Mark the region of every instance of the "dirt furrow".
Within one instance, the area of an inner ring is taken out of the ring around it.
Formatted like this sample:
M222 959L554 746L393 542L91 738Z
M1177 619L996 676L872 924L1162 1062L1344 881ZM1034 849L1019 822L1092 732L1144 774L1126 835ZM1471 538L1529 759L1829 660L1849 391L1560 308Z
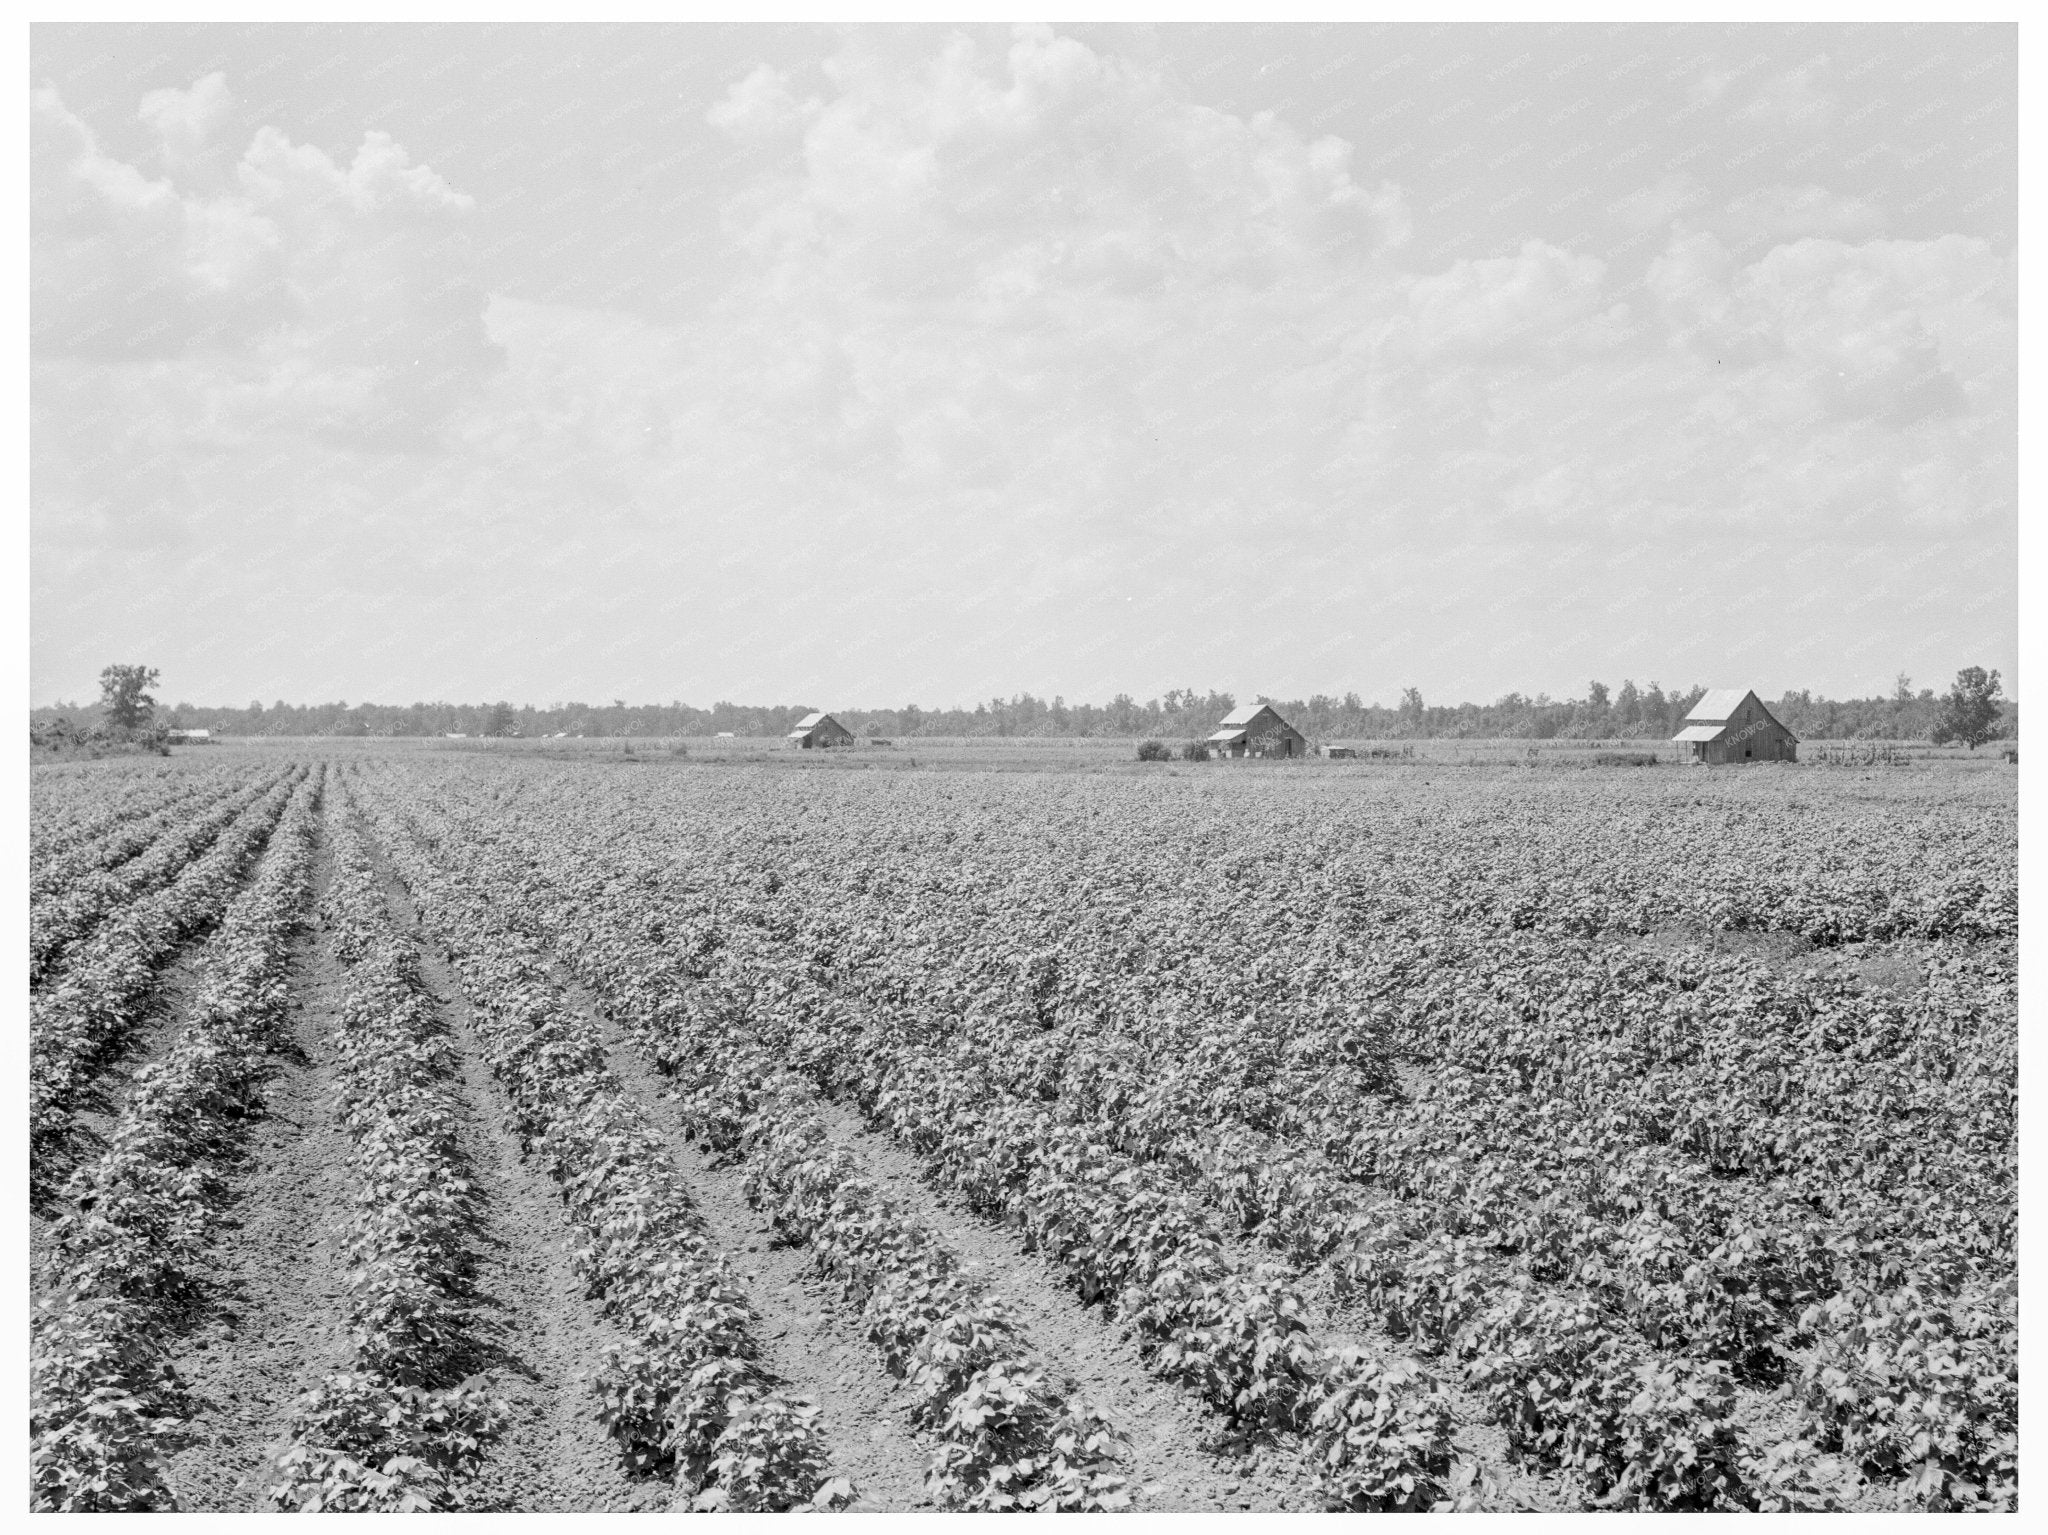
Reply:
M185 1510L250 1511L267 1508L268 1456L282 1440L292 1399L311 1385L328 1362L344 1356L342 1268L336 1249L347 1206L347 1141L331 1120L332 1036L346 977L324 942L304 935L293 974L288 1038L281 1042L231 1185L214 1284L168 1345L170 1359L191 1395L187 1427L167 1463L167 1479ZM315 902L329 879L331 863L324 848L314 862Z
M1252 1446L1227 1434L1223 1420L1187 1393L1148 1374L1134 1337L1100 1310L1083 1305L1060 1270L1038 1254L1026 1251L1017 1232L967 1211L928 1182L918 1158L868 1127L845 1105L821 1104L829 1133L859 1155L876 1181L915 1218L942 1233L970 1270L982 1273L1024 1320L1040 1356L1072 1377L1130 1438L1134 1475L1144 1490L1141 1506L1157 1509L1218 1509L1268 1511L1317 1507L1297 1455L1284 1445Z
M68 1166L89 1161L100 1153L136 1074L160 1056L181 1025L199 984L198 957L204 944L195 944L180 954L159 977L157 999L144 1024L128 1039L124 1053L115 1058L87 1090L73 1121L65 1152ZM58 1255L49 1239L52 1226L68 1207L60 1187L45 1199L31 1201L29 1251L31 1311L54 1293L59 1282Z
M923 1163L845 1104L828 1102L822 1107L830 1134L862 1157L874 1175L921 1220L943 1232L958 1250L1000 1277L1000 1287L1030 1321L1034 1338L1131 1432L1134 1446L1157 1445L1162 1459L1192 1444L1181 1484L1146 1472L1163 1490L1147 1502L1154 1507L1312 1509L1319 1505L1296 1452L1284 1444L1246 1445L1220 1433L1221 1421L1184 1393L1146 1375L1133 1337L1095 1308L1082 1306L1059 1267L1025 1248L1017 1232L968 1210L948 1191L932 1182ZM1488 1421L1481 1405L1440 1361L1424 1359L1443 1383L1459 1420L1455 1447L1480 1462L1502 1505L1533 1510L1570 1507L1555 1480L1512 1462L1504 1431ZM1358 1347L1368 1358L1383 1359L1415 1352L1397 1340L1360 1304L1332 1304L1312 1275L1302 1275L1304 1319L1315 1339L1332 1347ZM1226 1249L1241 1266L1285 1262L1269 1249L1243 1238L1226 1240ZM1125 1403L1135 1401L1143 1416L1130 1420Z
M90 1161L102 1151L137 1074L160 1057L178 1033L202 983L209 933L184 946L157 974L151 1003L135 1028L120 1038L78 1100L64 1151L69 1166Z
M1066 1375L1129 1437L1133 1479L1142 1489L1139 1506L1157 1509L1283 1510L1315 1507L1297 1456L1280 1446L1250 1447L1226 1435L1223 1421L1186 1394L1149 1376L1133 1337L1098 1311L1083 1306L1056 1269L1024 1248L1014 1233L951 1206L923 1181L917 1160L840 1108L825 1104L828 1129L860 1154L870 1173L912 1217L941 1233L969 1270L986 1276L992 1289L1015 1307L1040 1358ZM588 993L564 975L565 991L601 1030L616 1070L671 1140L708 1218L762 1295L807 1296L821 1314L807 1372L800 1361L780 1368L798 1382L819 1384L821 1398L851 1396L838 1416L864 1425L871 1444L910 1443L907 1396L882 1367L836 1292L816 1280L806 1251L769 1246L764 1221L745 1201L737 1168L714 1166L684 1136L666 1084L617 1027L599 1016ZM916 1506L922 1494L907 1503L885 1502L869 1465L854 1461L848 1468L863 1488L862 1508ZM847 1337L826 1344L836 1321ZM835 1425L834 1446L851 1443ZM844 1365L840 1374L826 1380L830 1364Z
M200 982L198 961L204 942L189 946L158 976L156 999L141 1025L123 1043L121 1052L109 1061L82 1096L60 1154L67 1171L100 1155L137 1074L161 1055L182 1024ZM55 1179L56 1189L39 1199L32 1193L30 1211L29 1271L32 1308L51 1295L58 1282L56 1253L49 1240L50 1228L69 1207L62 1193L62 1179Z
M477 1508L525 1512L640 1511L668 1508L672 1491L668 1484L630 1477L612 1438L600 1422L588 1380L607 1347L627 1340L597 1309L570 1261L570 1233L554 1183L540 1167L523 1156L511 1125L509 1103L491 1075L472 1029L468 1001L444 954L420 923L408 893L375 850L393 923L411 934L418 946L421 977L440 1011L459 1060L461 1098L466 1116L459 1144L476 1189L480 1219L474 1242L480 1352L495 1390L512 1409L504 1434L487 1455L470 1492Z
M767 1368L819 1403L826 1442L833 1453L833 1474L851 1478L859 1494L854 1510L873 1512L930 1507L922 1485L929 1449L909 1422L910 1394L886 1371L860 1326L858 1312L816 1274L806 1249L775 1244L765 1218L745 1201L739 1168L717 1164L685 1136L665 1081L596 1009L588 992L558 969L565 996L597 1029L626 1092L666 1141L719 1250L730 1259L761 1319L756 1331Z

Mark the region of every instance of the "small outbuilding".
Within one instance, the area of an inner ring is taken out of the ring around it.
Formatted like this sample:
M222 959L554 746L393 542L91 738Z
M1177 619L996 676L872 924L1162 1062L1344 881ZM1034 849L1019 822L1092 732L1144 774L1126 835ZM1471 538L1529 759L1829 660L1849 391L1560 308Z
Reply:
M847 747L854 744L853 734L827 714L819 710L807 716L786 736L791 745L805 749Z
M204 728L180 729L174 728L167 731L167 739L174 743L191 743L198 744L209 743L211 739L210 729Z
M1797 738L1770 713L1753 691L1730 689L1711 689L1697 702L1673 740L1690 746L1693 760L1712 765L1747 761L1796 761Z
M1218 755L1298 758L1306 756L1308 744L1305 736L1284 720L1271 705L1242 705L1225 717L1220 728L1207 741L1208 747Z

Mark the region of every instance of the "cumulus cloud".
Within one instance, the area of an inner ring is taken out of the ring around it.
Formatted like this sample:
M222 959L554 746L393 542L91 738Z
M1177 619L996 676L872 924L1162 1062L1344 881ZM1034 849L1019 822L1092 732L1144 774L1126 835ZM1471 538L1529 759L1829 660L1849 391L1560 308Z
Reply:
M1865 197L1837 194L1822 186L1811 184L1771 184L1748 191L1726 201L1709 221L1730 243L1749 249L1766 249L1806 237L1859 241L1881 232L1887 221L1882 207Z
M739 138L770 138L793 131L817 114L819 105L815 99L798 103L786 73L764 64L728 88L727 94L710 108L705 117L711 125Z
M1358 170L1365 157L1278 114L1236 115L1197 104L1158 63L1108 55L1039 28L993 45L921 31L861 30L815 66L744 68L692 118L727 140L718 216L731 245L703 304L658 316L481 296L464 251L470 200L381 134L341 159L267 129L221 153L233 106L207 81L144 109L165 153L138 165L112 159L51 93L38 96L34 170L37 580L47 612L115 547L159 551L120 578L144 598L166 579L221 581L206 552L234 549L234 604L347 602L336 633L431 632L496 693L571 685L602 660L650 691L687 694L690 656L743 654L718 684L737 694L817 673L867 699L929 675L947 696L1038 684L1081 645L1101 651L1101 691L1140 685L1149 654L1231 669L1374 629L1448 633L1456 603L1544 615L1589 579L1634 588L1662 623L1670 549L1872 548L1993 528L2009 513L2014 263L1978 240L1886 241L1882 210L1798 178L1733 199L1675 172L1608 208L1611 221L1660 253L1652 260L1525 237L1453 262L1416 254L1407 193ZM1789 561L1741 579L1776 603L1822 566ZM1735 76L1715 87L1725 112L1759 99L1770 78ZM536 659L533 632L572 652L559 668ZM405 660L407 686L457 688Z
M734 233L767 258L790 267L826 256L835 280L910 297L948 296L1000 310L1031 306L1056 291L1107 287L1125 292L1215 277L1258 288L1306 266L1374 255L1405 239L1408 219L1398 188L1362 188L1350 176L1349 147L1336 139L1306 140L1270 114L1243 119L1188 103L1171 90L1157 67L1108 58L1043 29L1022 29L998 59L962 36L916 68L860 37L825 68L836 93L807 118L799 174L775 185L773 197L736 206ZM763 117L787 120L788 86L759 69L736 87L716 118L737 133Z
M1799 67L1767 79L1734 114L1739 119L1759 123L1806 128L1822 127L1832 116L1837 102L1832 89L1833 71L1829 57L1823 55Z
M496 358L482 332L482 295L471 278L466 243L471 201L381 133L369 133L346 165L266 127L231 161L210 141L231 104L223 78L214 74L189 89L150 92L139 114L160 136L166 173L155 176L103 153L90 129L48 88L34 93L32 139L32 352L38 358L162 364L167 409L205 415L215 431L265 431L285 422L374 445L417 446L429 441ZM215 160L232 175L209 174Z
M220 147L216 135L232 114L235 104L223 72L214 72L194 83L189 89L162 88L148 92L141 99L137 115L158 139L160 156L168 169L187 176L205 175L218 162Z
M1689 93L1695 108L1724 108L1730 121L1756 126L1818 128L1830 121L1835 113L1834 70L1829 56L1823 54L1789 71L1762 75L1757 60L1735 68L1709 68L1695 78Z
M1707 231L1739 252L1756 253L1808 236L1859 241L1884 232L1888 220L1882 207L1867 197L1839 194L1819 184L1772 183L1746 189L1731 197L1717 197L1697 176L1676 171L1662 176L1609 205L1608 212L1622 227L1633 231Z
M1591 316L1600 298L1606 265L1601 260L1572 253L1533 239L1512 257L1459 261L1444 273L1421 278L1406 285L1406 309L1391 324L1389 333L1407 343L1404 350L1419 360L1452 357L1500 359L1547 341L1573 335L1599 343L1597 334L1584 331L1581 324Z
M1688 173L1669 172L1613 203L1608 210L1624 227L1633 230L1660 229L1708 204L1712 195L1698 178Z
M1675 343L1724 364L1770 370L1770 382L1789 410L1910 425L1932 418L1959 416L1999 398L2011 382L2003 297L2010 290L2010 264L1982 241L1954 235L1928 241L1877 240L1858 244L1806 238L1775 247L1758 260L1742 265L1709 233L1678 236L1650 268L1645 285L1661 304Z

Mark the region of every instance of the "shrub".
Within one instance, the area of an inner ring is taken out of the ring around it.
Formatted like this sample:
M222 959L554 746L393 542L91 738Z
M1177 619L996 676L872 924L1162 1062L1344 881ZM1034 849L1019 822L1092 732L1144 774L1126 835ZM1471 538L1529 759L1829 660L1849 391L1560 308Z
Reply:
M1192 741L1185 744L1181 751L1181 755L1184 760L1197 762L1208 760L1210 753L1206 743L1198 741Z
M130 754L169 756L169 730L161 724L118 725L106 721L81 725L62 717L47 723L30 722L30 748L61 756L94 758Z
M1153 739L1141 742L1137 749L1137 760L1149 762L1170 760L1171 752L1163 742Z

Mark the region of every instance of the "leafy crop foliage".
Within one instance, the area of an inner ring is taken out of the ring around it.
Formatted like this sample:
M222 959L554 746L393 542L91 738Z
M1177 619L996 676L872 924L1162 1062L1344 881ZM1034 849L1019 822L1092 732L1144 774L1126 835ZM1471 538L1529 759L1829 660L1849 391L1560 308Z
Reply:
M415 944L394 928L361 825L353 814L329 814L336 868L321 911L337 957L352 969L337 1031L336 1114L354 1143L355 1207L343 1237L354 1354L352 1368L331 1373L295 1405L270 1496L275 1505L296 1511L413 1512L464 1508L468 1481L507 1417L508 1407L462 1367L475 1325L465 1294L471 1202L457 1149L458 1106L450 1086L454 1060L420 978Z
M851 1485L832 1475L814 1404L792 1396L761 1364L752 1307L711 1240L668 1152L606 1063L603 1046L563 998L545 954L512 925L514 908L443 866L457 854L410 817L382 805L372 814L395 871L408 887L428 931L442 944L474 1005L473 1016L486 1059L511 1099L514 1130L558 1185L576 1238L572 1261L603 1310L618 1322L627 1342L609 1347L594 1380L600 1414L633 1472L670 1478L702 1508L756 1511L834 1507L852 1497Z
M38 928L32 904L32 964L37 942L61 927L66 930L65 966L31 996L29 1070L31 1180L40 1190L52 1179L56 1151L69 1131L77 1097L109 1050L143 1017L155 999L157 973L178 947L222 919L242 874L265 846L306 772L293 768L235 797L199 818L191 832L172 833L163 844L161 861L153 852L133 861L150 879L129 881L128 901L94 929L79 916L86 906L57 896L60 912Z
M454 970L525 1153L555 1181L588 1293L618 1328L592 1399L629 1472L669 1480L700 1509L834 1508L850 1500L817 1409L768 1370L748 1297L708 1235L660 1133L611 1071L614 1043L664 1074L685 1128L852 1308L926 1446L931 1501L957 1509L1113 1509L1139 1501L1123 1429L1080 1395L1001 1292L893 1198L834 1128L848 1114L897 1145L948 1199L1004 1224L1137 1345L1149 1370L1241 1437L1297 1450L1325 1507L1357 1511L1496 1508L1513 1488L1470 1429L1562 1498L1594 1510L2012 1509L2017 1506L2017 876L2010 777L1828 771L1757 779L1593 769L1567 783L1430 783L1422 766L1375 779L766 774L679 763L627 780L601 766L456 758L365 764L351 775L137 770L118 797L52 794L32 830L31 1171L63 1204L51 1241L61 1286L33 1324L33 1499L45 1509L164 1508L163 1437L181 1411L157 1325L208 1272L220 1175L259 1085L322 792L335 852L326 928L348 975L333 1112L349 1134L360 1197L343 1235L352 1351L294 1410L276 1501L302 1509L460 1509L505 1412L472 1364L466 1209L444 1039L373 865L398 876ZM83 1089L152 1002L167 957L211 928L190 1023L139 1080L103 1150L65 1176Z
M158 1351L161 1328L206 1274L223 1226L214 1193L285 1017L290 944L304 917L323 776L300 774L277 789L276 826L251 884L228 903L218 930L198 959L200 990L187 1018L156 1060L140 1071L99 1156L74 1170L60 1192L64 1212L50 1230L57 1274L56 1293L35 1318L31 1356L31 1498L38 1510L91 1512L164 1509L176 1504L162 1471L163 1440L179 1419L179 1385ZM40 1062L32 1046L32 1092ZM209 882L207 899L224 899Z
M377 770L370 792L497 903L522 940L578 974L631 1043L674 1079L698 1136L746 1165L756 1199L875 1315L877 1353L938 1395L923 1421L959 1436L932 1474L960 1504L1114 1474L1115 1444L1057 1392L1040 1413L994 1298L958 1291L906 1221L807 1131L813 1100L839 1103L903 1146L953 1198L1008 1224L1141 1342L1151 1369L1249 1432L1298 1442L1331 1508L1485 1507L1496 1480L1454 1443L1461 1420L1498 1424L1514 1456L1592 1509L2000 1508L2017 1502L2016 856L2009 782L1891 775L1872 804L1789 773L1746 792L1702 773L1573 775L1574 783L1442 788L1403 768L1403 797L1299 778L1217 789L1202 780L871 778L823 783L691 768L625 783L596 769L473 761ZM1321 1333L1329 1299L1366 1307L1397 1346L1368 1358Z

